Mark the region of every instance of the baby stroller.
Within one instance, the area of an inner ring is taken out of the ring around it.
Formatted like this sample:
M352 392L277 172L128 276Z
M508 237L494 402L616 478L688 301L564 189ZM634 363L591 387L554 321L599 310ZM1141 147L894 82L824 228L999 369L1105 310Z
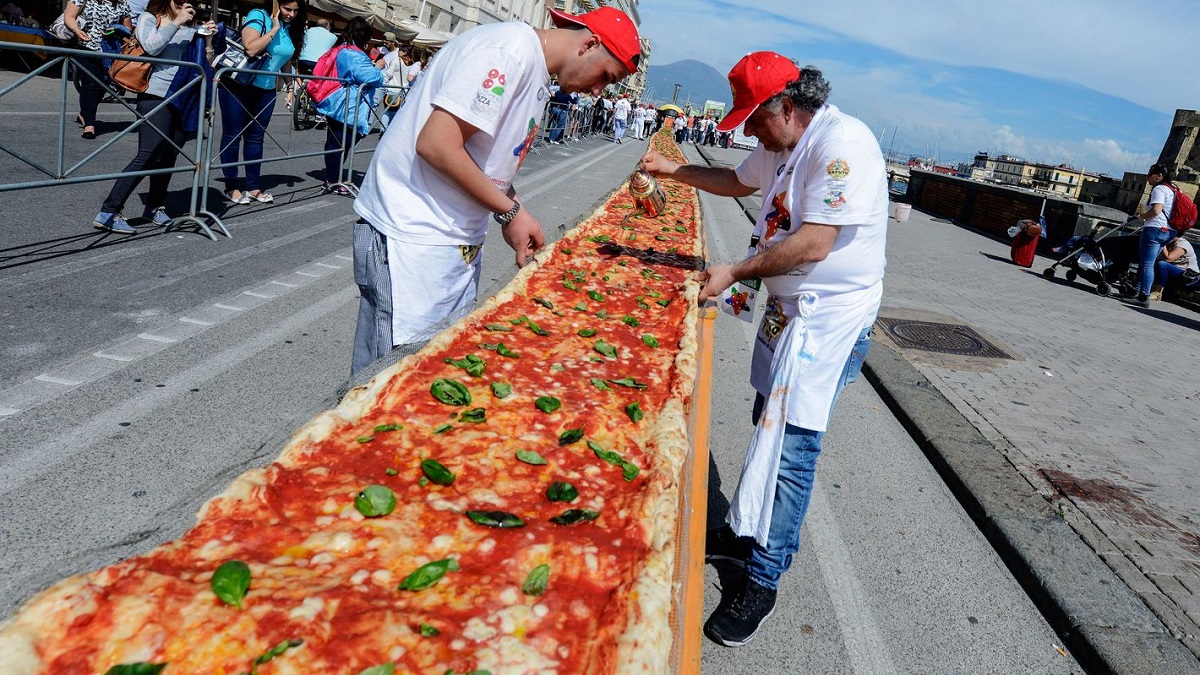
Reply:
M1095 285L1095 292L1100 296L1120 295L1129 297L1137 293L1137 267L1130 267L1138 258L1140 220L1134 219L1100 233L1103 224L1098 223L1089 234L1072 238L1055 250L1065 252L1062 258L1042 272L1045 279L1053 279L1059 266L1066 267L1065 277L1071 283L1079 277ZM1121 234L1129 228L1133 234Z

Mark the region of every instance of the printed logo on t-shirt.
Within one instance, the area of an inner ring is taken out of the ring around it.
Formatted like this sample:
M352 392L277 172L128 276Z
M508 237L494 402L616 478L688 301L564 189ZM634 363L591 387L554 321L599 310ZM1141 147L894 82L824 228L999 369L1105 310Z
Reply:
M522 143L513 149L513 156L518 156L517 171L525 159L537 135L538 129L537 118L531 118L529 122L528 132Z
M483 81L472 102L472 109L478 112L492 114L494 113L500 98L505 93L506 75L495 69L491 69Z
M844 159L839 157L829 163L826 168L827 174L835 180L841 180L846 178L850 173L850 166Z
M842 190L831 190L826 196L823 201L830 209L835 210L842 208L847 202L847 201Z
M786 206L785 202L787 195L787 190L776 194L772 201L773 210L765 217L765 232L761 239L763 243L768 243L779 230L790 231L791 224L790 213Z

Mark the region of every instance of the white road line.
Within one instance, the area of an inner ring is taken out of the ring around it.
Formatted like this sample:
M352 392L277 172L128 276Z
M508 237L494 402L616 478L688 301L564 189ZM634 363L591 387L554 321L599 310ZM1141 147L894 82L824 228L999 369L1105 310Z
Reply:
M865 597L864 589L857 578L854 559L843 541L836 519L825 498L822 483L818 481L811 496L806 519L807 538L815 553L840 629L854 672L863 675L890 675L898 672L889 650L878 629L870 606Z
M294 273L303 276L317 278L319 278L323 275L319 275L305 272L302 271L298 271Z
M246 291L242 294L249 296L264 299L273 299L279 296L274 295L258 293L249 291Z
M37 477L51 472L60 464L68 460L82 448L110 435L116 424L144 418L154 409L179 400L191 390L237 366L264 350L274 347L285 337L296 333L325 316L343 307L358 295L358 287L348 286L292 315L274 326L212 355L166 381L165 387L149 389L145 394L128 400L78 425L67 428L52 440L33 448L15 453L0 460L0 485L12 486L13 490L22 489Z
M101 351L93 353L93 356L125 363L135 361L135 357L124 356L120 355L108 354Z
M295 284L292 284L276 280L273 280L269 283L289 288L299 288L299 285Z
M175 338L173 338L146 333L142 333L137 336L138 338L154 342L168 344L179 341Z
M246 308L237 306L229 305L221 303L214 303L214 306L220 309L222 309L241 312L246 310Z
M207 327L215 325L215 322L206 321L194 319L187 317L180 317L179 321L183 322Z
M70 380L70 379L55 377L48 374L42 374L32 378L39 381L68 386L77 386L83 383L82 381Z
M333 269L341 269L341 266L334 265L326 263L321 262L317 262L315 265L326 268Z

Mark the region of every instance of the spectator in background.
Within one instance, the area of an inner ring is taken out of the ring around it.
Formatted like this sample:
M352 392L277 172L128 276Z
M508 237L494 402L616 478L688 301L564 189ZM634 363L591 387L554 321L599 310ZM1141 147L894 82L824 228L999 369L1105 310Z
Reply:
M178 66L155 63L152 68L147 90L137 95L137 114L149 122L138 127L138 152L122 173L174 167L179 150L189 140L183 122L184 111L172 105L161 105L178 71ZM136 35L147 56L178 61L184 61L197 31L194 6L175 0L150 0L147 10L137 18ZM143 176L125 176L116 181L93 222L93 227L119 234L137 234L121 214L127 200L143 179ZM150 175L150 189L146 201L143 217L157 226L164 226L172 220L163 207L172 173ZM208 29L206 57L213 57L212 41L216 26L211 20L201 24Z
M1156 262L1154 286L1151 291L1150 300L1161 300L1165 289L1185 288L1193 291L1200 287L1200 268L1193 245L1180 235L1167 243L1163 250L1163 259Z
M407 71L412 59L407 48L399 45L395 40L394 33L385 33L385 38L391 37L389 52L384 58L382 70L384 82L380 119L382 128L386 130L404 100L408 88Z
M382 85L384 81L383 72L372 63L364 50L370 41L372 29L365 19L355 16L346 26L339 41L335 72L336 77L349 81L350 87L340 86L318 104L317 109L326 119L324 192L352 197L352 191L340 180L343 166L353 145L349 142L352 130L361 135L367 134L371 128L370 102L374 100L374 89Z
M627 128L631 107L628 98L628 94L623 94L618 98L614 104L613 113L613 128L614 142L620 144Z
M643 133L644 111L643 107L639 104L633 104L630 115L629 129L633 137L638 140L643 140Z
M573 102L572 95L567 92L560 87L552 87L553 93L550 98L549 105L549 125L548 144L562 144L566 128L569 111Z
M352 367L355 373L400 345L422 341L449 319L474 305L482 266L479 254L491 221L496 221L519 266L546 243L541 224L519 200L512 182L539 133L553 76L565 92L595 92L637 70L642 45L636 27L626 13L608 6L581 15L549 10L557 29L538 29L518 21L485 24L470 29L447 43L438 53L396 117L397 127L382 136L354 206L361 219L354 227L354 269L361 296Z
M333 47L337 41L337 36L330 31L330 22L324 18L317 18L316 25L305 30L303 38L303 45L300 51L298 60L299 72L306 75L311 75L316 64L320 57Z
M64 11L64 24L75 36L78 48L89 50L98 54L102 52L102 45L106 31L113 25L122 25L132 33L133 29L129 7L125 0L67 0ZM79 58L74 62L75 72L75 86L79 94L79 113L75 121L83 127L81 138L93 140L96 136L96 123L98 106L105 90L104 83L108 78L102 57L90 58Z
M1174 204L1174 193L1168 186L1173 176L1172 168L1156 163L1147 172L1147 182L1152 188L1146 207L1135 216L1144 221L1141 230L1139 246L1138 296L1130 302L1146 309L1149 305L1149 296L1154 279L1155 265L1162 247L1176 235L1167 222Z
M408 66L406 75L407 83L410 88L414 86L416 78L420 75L423 70L423 66L420 60L413 57L413 61Z
M245 161L245 185L239 185L237 165L222 168L228 200L235 204L249 204L252 200L264 203L273 202L273 196L260 189L261 163L264 137L276 103L277 75L257 75L247 84L241 84L230 78L223 79L218 95L223 127L220 145L220 159L222 164L238 163L240 155ZM307 0L279 0L276 15L269 15L265 9L257 8L248 13L239 33L248 56L256 57L265 52L270 56L260 70L278 73L291 69L290 61L296 50L295 45L303 43ZM287 103L289 107L295 91L295 83L287 85Z

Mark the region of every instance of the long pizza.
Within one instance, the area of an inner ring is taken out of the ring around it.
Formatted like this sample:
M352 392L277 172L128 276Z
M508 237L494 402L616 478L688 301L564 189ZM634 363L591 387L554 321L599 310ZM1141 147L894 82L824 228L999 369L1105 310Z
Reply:
M638 210L622 185L590 217L470 315L300 429L273 464L244 473L200 511L196 525L179 539L108 567L61 581L30 600L0 630L0 674L179 674L594 673L665 672L671 644L670 618L681 471L689 449L684 423L696 370L696 263L702 256L696 195L690 187L664 180L669 209L653 219ZM659 133L652 143L682 160L670 137Z

